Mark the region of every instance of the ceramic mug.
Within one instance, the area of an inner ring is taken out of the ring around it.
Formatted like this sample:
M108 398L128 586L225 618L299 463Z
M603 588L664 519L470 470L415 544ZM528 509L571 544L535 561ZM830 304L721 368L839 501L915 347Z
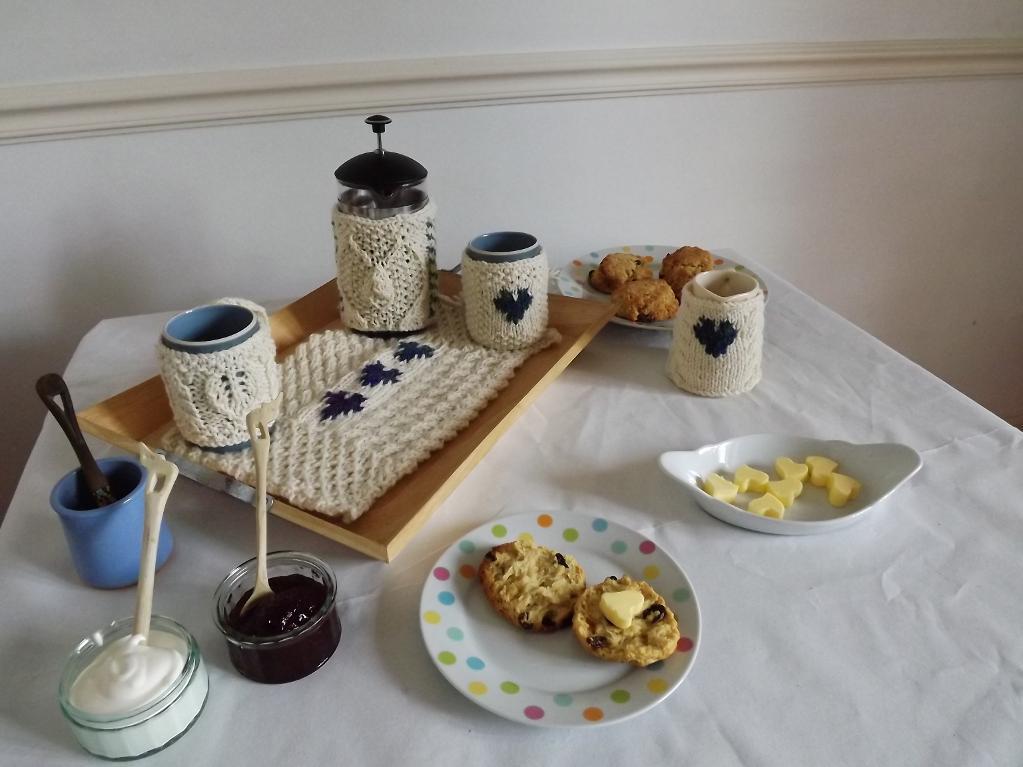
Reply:
M276 351L265 311L258 305L238 299L225 299L220 302L188 310L175 316L165 325L158 350L161 374L177 427L189 443L218 453L244 449L249 443L246 415L259 405L274 399L280 391L280 373L275 359Z
M76 572L86 584L99 588L119 588L136 584L138 577L144 522L145 488L148 472L136 459L128 457L99 458L97 463L109 482L116 500L108 505L96 508L79 469L69 472L51 490L50 505L60 518ZM157 550L157 569L166 562L173 548L173 539L167 524L162 522Z
M468 242L463 257L463 295L468 333L478 344L498 350L521 349L539 341L545 333L548 323L548 261L541 244L535 236L524 232L502 231L479 235Z

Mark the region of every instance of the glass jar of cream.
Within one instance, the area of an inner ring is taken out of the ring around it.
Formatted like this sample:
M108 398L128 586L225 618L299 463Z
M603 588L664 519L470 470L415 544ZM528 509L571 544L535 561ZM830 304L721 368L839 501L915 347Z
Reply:
M92 754L109 759L134 759L159 751L181 737L199 717L208 696L208 676L198 645L186 629L169 618L153 615L147 641L132 635L134 617L121 618L80 641L66 661L59 687L59 705L80 745ZM141 643L158 661L148 664L138 651Z

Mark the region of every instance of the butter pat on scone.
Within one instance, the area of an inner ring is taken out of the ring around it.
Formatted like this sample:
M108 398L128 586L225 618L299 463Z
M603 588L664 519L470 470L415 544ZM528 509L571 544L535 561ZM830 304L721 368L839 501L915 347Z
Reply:
M643 594L639 590L608 591L601 595L599 604L601 612L605 618L619 628L626 629L630 627L635 616L642 611L644 602Z

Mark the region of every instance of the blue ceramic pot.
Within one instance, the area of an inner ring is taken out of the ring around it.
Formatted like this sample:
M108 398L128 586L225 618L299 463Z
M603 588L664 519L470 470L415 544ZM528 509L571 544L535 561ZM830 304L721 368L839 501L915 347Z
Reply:
M84 583L99 588L119 588L135 584L138 579L144 521L145 487L148 471L136 460L129 457L111 457L97 460L99 467L108 480L117 501L96 509L79 470L68 473L54 486L50 496L51 506L60 517L75 569ZM157 568L161 567L171 554L174 541L165 520L161 525L157 554Z

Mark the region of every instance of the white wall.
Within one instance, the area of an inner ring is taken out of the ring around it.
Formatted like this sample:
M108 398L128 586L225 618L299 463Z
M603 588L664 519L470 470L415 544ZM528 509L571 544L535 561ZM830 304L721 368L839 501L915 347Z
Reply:
M835 41L1018 36L1023 30L1023 4L1016 0L657 0L518 0L503 4L473 0L371 0L219 0L88 0L7 0L1 5L5 30L0 31L0 72L7 83L74 80L147 74L463 54L690 45L747 42Z
M430 190L440 207L440 261L449 266L470 234L499 227L520 227L541 235L556 261L602 246L641 241L727 246L762 262L1005 417L1023 419L1023 305L1018 296L1023 283L1023 79L896 83L537 104L400 113L387 136L389 145L414 156L430 168ZM0 475L0 504L17 473L43 413L30 391L35 376L63 365L82 334L104 317L185 307L228 293L281 299L300 295L329 278L333 267L327 211L335 193L332 171L341 160L372 145L360 118L346 117L157 132L0 146L0 351L5 361L0 393L10 414ZM620 4L526 3L499 20L478 3L449 0L413 24L398 13L404 2L372 4L303 3L284 16L276 3L262 3L258 12L221 17L223 4L163 4L50 2L45 18L34 3L8 3L0 36L0 75L7 84L143 73L475 52L763 40L997 36L1023 32L1020 3L847 3L837 0L813 4L814 12L778 1L749 16L746 3L638 3L625 15ZM395 37L365 33L387 23ZM460 27L438 11L457 8Z

